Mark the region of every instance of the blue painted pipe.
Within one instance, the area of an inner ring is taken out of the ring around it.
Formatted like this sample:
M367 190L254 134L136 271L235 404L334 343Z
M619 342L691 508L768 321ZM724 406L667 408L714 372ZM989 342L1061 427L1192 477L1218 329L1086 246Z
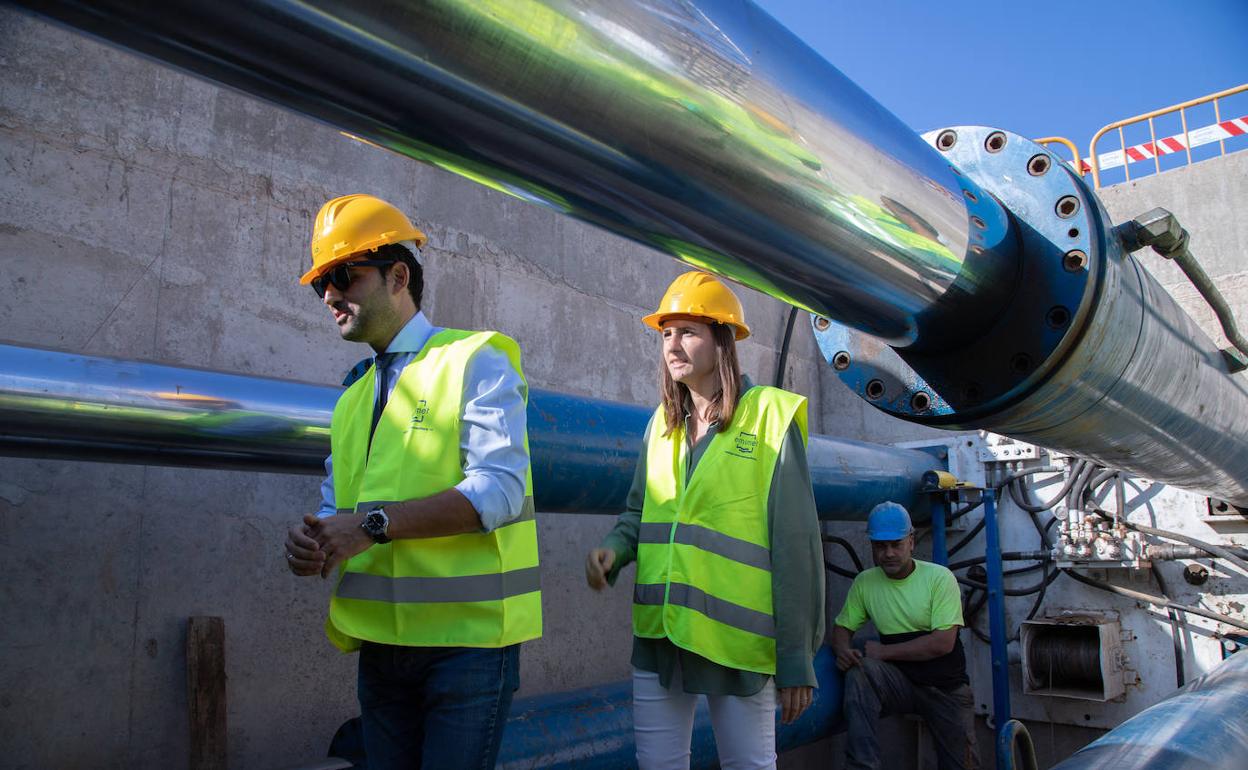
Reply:
M1228 770L1248 768L1248 658L1248 654L1237 653L1183 689L1133 717L1056 766L1053 770L1109 770L1113 768L1130 768L1136 770Z
M342 388L0 344L0 455L313 474L320 475L329 446L329 417ZM623 509L651 408L532 389L528 413L536 506L539 511L616 514ZM920 492L922 474L943 464L924 452L812 435L809 458L819 515L826 519L862 519L876 503L895 499L923 518L929 496Z
M530 768L545 768L549 770L622 770L636 766L630 681L569 692L543 695L518 700L513 706L505 732L497 767L501 770L526 770ZM842 675L836 668L835 657L830 648L824 647L816 657L814 664L819 684L812 706L792 725L780 725L777 714L777 750L781 752L819 740L841 728ZM700 700L696 714L692 742L691 769L717 767L716 751L706 701Z

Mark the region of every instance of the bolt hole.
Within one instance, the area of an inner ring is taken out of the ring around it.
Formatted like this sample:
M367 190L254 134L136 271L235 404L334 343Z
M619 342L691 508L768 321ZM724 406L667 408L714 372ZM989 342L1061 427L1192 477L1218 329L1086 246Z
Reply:
M1049 156L1045 154L1038 154L1029 159L1027 167L1029 173L1033 176L1042 176L1051 168L1051 162Z
M822 331L827 330L830 326L830 320L824 317L817 317L815 321L815 326L817 330Z
M964 402L971 403L978 403L982 398L982 392L980 386L975 383L967 383L962 390L962 397Z
M1076 197L1067 195L1059 199L1055 208L1057 215L1062 218L1071 218L1079 209L1079 202Z
M1000 152L1006 146L1007 140L1006 136L1003 132L997 131L988 135L985 141L985 147L989 153L994 153Z
M846 370L851 365L851 355L846 351L839 351L833 356L832 364L835 370L842 371Z
M971 216L970 220L975 227L982 230L986 229L986 225L983 219L977 216Z
M984 248L976 244L972 244L969 248L969 251L977 255L984 253Z
M946 151L954 147L957 141L957 132L950 129L941 132L938 136L936 141L936 145L941 151Z
M978 203L978 198L972 191L968 190L964 190L964 195L970 202L974 203Z
M869 399L876 400L884 396L885 388L883 381L878 379L873 379L867 383L865 391Z
M1080 230L1077 228L1071 228L1068 232L1068 236L1071 238L1078 238L1080 234Z
M1055 306L1050 309L1046 315L1046 322L1049 327L1053 329L1060 329L1065 327L1070 321L1070 312L1065 306Z
M1032 360L1030 356L1024 353L1018 353L1011 358L1009 364L1012 371L1018 374L1026 374L1032 369Z
M911 399L911 406L913 410L918 412L925 411L931 406L931 400L928 394L922 390L914 394Z
M1077 272L1084 269L1088 262L1088 258L1085 252L1078 250L1073 250L1064 254L1063 261L1063 266L1066 271L1071 272Z

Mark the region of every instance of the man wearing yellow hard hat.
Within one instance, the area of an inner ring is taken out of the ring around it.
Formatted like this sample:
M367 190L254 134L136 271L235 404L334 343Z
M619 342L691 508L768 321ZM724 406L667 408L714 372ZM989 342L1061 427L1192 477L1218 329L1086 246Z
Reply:
M350 195L327 201L316 217L311 245L312 267L301 278L322 300L344 340L369 344L374 354L354 370L334 410L321 511L307 515L287 533L286 558L294 575L337 575L325 628L330 641L343 652L359 652L358 693L369 769L493 767L514 690L518 687L519 643L542 635L537 543L526 432L527 389L517 344L502 333L436 328L422 311L424 235L393 205L369 195Z

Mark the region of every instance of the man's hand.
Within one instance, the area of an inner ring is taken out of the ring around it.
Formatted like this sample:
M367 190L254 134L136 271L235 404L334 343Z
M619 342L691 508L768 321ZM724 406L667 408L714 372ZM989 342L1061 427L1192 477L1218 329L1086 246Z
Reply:
M843 672L860 665L863 658L862 653L858 650L848 646L842 649L835 649L838 669Z
M375 542L360 526L364 518L364 514L337 514L326 518L318 518L313 515L305 515L304 522L310 529L310 534L319 547L324 559L320 572L322 578L327 578L339 564L371 547Z
M813 700L813 688L809 686L779 688L777 694L782 710L782 722L786 724L794 722L811 704Z
M310 576L320 574L325 563L325 554L320 550L320 546L312 536L312 530L306 521L306 516L304 522L289 529L285 546L285 553L288 566L292 573L298 576Z
M615 553L612 549L602 548L595 548L589 552L586 562L586 579L589 586L596 591L601 591L607 584L606 576L613 566L615 559Z
M867 658L878 660L886 660L885 651L886 645L874 640L865 642L865 654Z

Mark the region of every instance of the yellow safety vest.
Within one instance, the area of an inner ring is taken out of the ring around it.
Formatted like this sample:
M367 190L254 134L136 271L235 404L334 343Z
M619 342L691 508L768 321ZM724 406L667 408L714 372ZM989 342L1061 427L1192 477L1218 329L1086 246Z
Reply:
M471 533L433 538L405 539L374 545L345 563L331 600L325 632L344 653L358 649L362 641L408 646L500 647L541 636L542 627L536 528L530 471L527 475L523 516L488 533ZM434 334L400 374L368 446L377 373L372 368L340 396L333 413L331 428L335 504L339 513L361 512L394 502L426 497L447 490L465 478L461 463L460 444L464 372L472 356L486 344L505 352L523 380L519 348L512 339L494 332L447 330Z
M775 388L755 385L742 395L729 428L713 437L686 485L687 445L682 427L663 438L664 419L661 406L653 418L647 450L647 484L639 535L633 610L634 633L641 638L663 638L726 667L774 675L776 666L775 629L772 600L770 538L767 506L775 466L789 426L795 419L806 440L806 398Z

